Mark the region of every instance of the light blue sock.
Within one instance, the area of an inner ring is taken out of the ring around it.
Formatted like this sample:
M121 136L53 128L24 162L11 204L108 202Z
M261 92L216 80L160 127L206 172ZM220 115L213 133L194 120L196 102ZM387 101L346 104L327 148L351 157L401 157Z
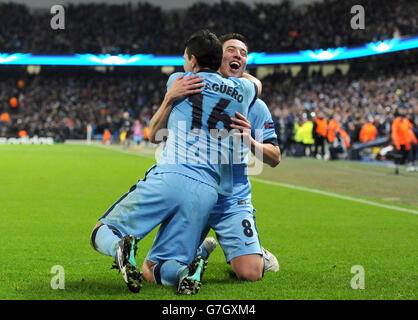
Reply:
M153 272L156 283L161 284L167 286L177 286L180 278L184 273L188 272L187 265L186 265L175 260L169 260L162 263L157 264L154 269Z
M106 225L102 225L98 229L94 239L94 244L97 251L104 254L115 258L118 248L118 243L121 239L120 234L117 230Z
M201 256L203 259L207 259L209 255L207 251L203 245L202 243L197 250L196 253L195 257Z

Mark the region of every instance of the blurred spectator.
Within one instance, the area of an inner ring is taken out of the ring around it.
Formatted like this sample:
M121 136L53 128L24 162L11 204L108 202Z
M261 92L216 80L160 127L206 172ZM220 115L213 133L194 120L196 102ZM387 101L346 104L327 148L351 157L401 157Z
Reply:
M340 125L340 121L341 117L337 114L334 114L331 120L329 121L327 133L327 138L329 143L332 144L337 137L337 133L341 130Z
M405 108L399 108L395 114L396 117L392 124L392 140L398 154L395 158L395 164L403 164L407 161L409 152L411 149L412 144L417 144L417 140L415 135L412 129L413 127L412 123L406 118L406 112L407 112ZM398 168L396 172L398 173Z
M110 144L111 137L111 133L109 129L105 129L104 131L103 138L103 144L107 144L106 145Z
M348 154L346 149L349 149L351 145L349 136L345 130L341 128L340 124L341 118L338 114L334 114L333 118L329 121L328 130L328 137L330 157L331 160L336 160L340 158L347 158Z
M120 141L123 145L125 149L126 148L130 146L132 138L133 130L133 123L131 118L129 112L125 111L122 115L122 118L120 122Z
M378 133L377 129L373 123L369 122L366 122L362 127L359 134L359 138L360 142L364 143L367 142L372 141L376 139Z
M133 133L133 139L136 146L140 147L143 139L143 129L140 120L135 120L134 124Z
M282 144L281 135L281 112L279 108L275 108L272 113L272 119L274 124L275 132L276 133L279 144L280 145Z
M312 156L313 152L312 147L314 143L313 132L313 128L314 126L312 120L312 118L309 113L308 115L304 114L304 119L306 116L306 120L303 123L299 129L301 132L302 143L304 148L304 156Z
M292 154L292 150L291 146L292 146L295 129L295 122L292 114L286 109L284 110L283 111L283 126L284 130L283 135L283 145L281 146L281 150L282 154L286 155L287 154Z
M325 146L327 134L327 120L324 116L324 114L321 110L316 117L314 121L313 131L314 139L314 149L313 156L319 158L323 159L325 154ZM321 148L321 152L319 155L318 152L319 146Z

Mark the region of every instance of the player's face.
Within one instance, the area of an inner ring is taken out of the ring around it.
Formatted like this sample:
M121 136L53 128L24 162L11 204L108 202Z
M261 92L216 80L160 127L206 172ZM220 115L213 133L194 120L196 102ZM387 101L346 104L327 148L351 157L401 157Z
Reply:
M232 39L227 41L223 45L223 57L221 66L219 70L223 76L232 77L241 77L246 68L248 51L246 45L241 41L236 39Z
M185 49L184 56L184 61L185 59L184 68L185 72L192 72L193 66L192 68L192 63L191 58L189 59L188 55Z

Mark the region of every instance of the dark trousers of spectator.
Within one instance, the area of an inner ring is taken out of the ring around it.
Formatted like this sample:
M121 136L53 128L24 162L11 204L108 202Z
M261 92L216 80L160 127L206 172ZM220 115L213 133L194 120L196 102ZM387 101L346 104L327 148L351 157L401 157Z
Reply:
M418 145L412 144L410 151L409 149L408 161L412 164L417 160L418 146Z
M318 153L318 148L321 147L321 156L324 157L325 151L325 137L324 137L321 135L317 135L315 136L314 153L313 155L315 158Z
M305 156L305 148L303 143L299 142L295 142L294 147L294 151L292 155L295 157L301 157Z
M406 150L406 146L405 145L401 145L400 148L400 150L395 149L396 151L396 155L394 158L394 160L395 164L400 165L401 165L405 164L408 158L409 152L411 150Z
M331 147L329 148L330 156L330 160L336 160L338 159L338 155L339 153L343 153L344 149L340 146L337 147Z
M292 155L292 149L293 139L289 138L284 141L284 142L281 149L281 153L283 154L285 153L287 155Z

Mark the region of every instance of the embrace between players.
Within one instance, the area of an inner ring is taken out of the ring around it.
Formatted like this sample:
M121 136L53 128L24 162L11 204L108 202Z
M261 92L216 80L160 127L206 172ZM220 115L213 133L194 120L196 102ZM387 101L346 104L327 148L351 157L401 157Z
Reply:
M160 107L151 119L149 135L150 142L156 142L160 129L168 129L169 133L164 149L155 165L148 170L143 178L107 210L93 229L90 240L94 249L115 259L115 268L119 269L129 289L133 292L140 292L142 278L161 285L176 286L178 294L196 294L200 289L202 278L209 256L216 246L215 238L205 238L211 228L215 231L218 242L238 279L252 281L261 279L265 271L278 271L279 265L276 257L260 245L251 198L251 186L248 179L246 162L208 161L207 153L230 161L234 152L234 139L243 140L246 145L240 148L260 156L262 161L274 167L279 164L281 157L270 113L266 105L257 97L261 92L261 81L244 72L246 67L248 48L243 35L232 33L218 38L207 30L200 30L189 37L185 45L184 60L184 73L172 74L167 83L167 92ZM159 230L140 272L135 260L138 242L160 224ZM214 129L234 132L229 137L210 136ZM255 129L262 130L262 139L255 139ZM197 143L201 148L196 149L196 139L203 136ZM224 152L219 151L218 141L222 146Z

